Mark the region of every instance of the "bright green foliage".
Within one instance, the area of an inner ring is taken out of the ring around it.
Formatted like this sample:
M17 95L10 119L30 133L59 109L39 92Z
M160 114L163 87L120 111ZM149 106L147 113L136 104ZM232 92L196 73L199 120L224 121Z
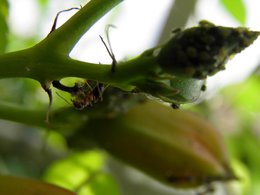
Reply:
M251 77L245 82L240 84L230 86L223 90L223 92L228 99L235 105L235 107L239 109L241 114L243 114L243 113L248 116L248 113L255 113L260 111L260 102L258 98L260 89L260 77L256 75Z
M82 185L80 189L78 194L81 195L102 195L106 194L113 195L120 195L118 185L115 180L111 175L103 173L99 173L101 174L97 174L91 182L92 183L87 183L84 185Z
M260 193L260 166L259 168L260 161L260 157L259 153L260 143L259 135L260 131L259 128L259 124L260 104L259 99L260 83L260 79L259 75L253 75L246 81L242 83L230 86L223 90L222 92L225 98L225 101L232 104L231 110L241 119L237 121L239 129L236 129L235 133L230 136L228 140L229 146L234 157L238 159L246 166L250 173L251 179L251 190L249 194L256 195Z
M235 159L232 160L232 166L235 171L237 176L240 179L231 183L232 187L232 193L233 191L235 192L231 194L242 195L247 195L252 194L252 195L254 194L250 193L251 187L251 181L249 169L240 161L235 158Z
M7 37L8 27L6 22L8 14L8 4L7 0L1 0L0 3L0 38L1 36L0 43L0 53L3 53L5 51L7 44Z
M39 4L44 7L45 6L48 4L49 0L39 0Z
M68 158L57 162L50 166L46 172L44 177L46 181L47 181L79 193L79 195L101 195L106 194L115 195L119 195L119 190L117 185L113 177L103 172L102 170L104 163L104 159L103 155L99 152L95 151L87 151L89 152L75 154Z
M252 133L251 127L247 127L241 130L242 132L238 133L235 135L230 137L228 143L229 143L229 147L234 157L238 159L246 166L249 171L251 179L250 186L250 193L248 194L256 195L260 193L260 174L259 176L260 168L259 166L260 162L260 157L259 153L260 141L257 137L256 138L253 131Z
M246 10L245 5L243 0L220 0L222 4L233 17L239 22L243 25L246 23Z

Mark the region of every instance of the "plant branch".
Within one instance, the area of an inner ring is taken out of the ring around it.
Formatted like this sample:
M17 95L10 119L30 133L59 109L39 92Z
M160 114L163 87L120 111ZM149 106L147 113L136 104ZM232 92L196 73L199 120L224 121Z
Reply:
M7 102L0 102L0 118L6 120L16 122L27 125L40 127L45 128L50 128L65 133L70 130L75 129L86 121L86 115L93 115L96 111L92 109L85 110L83 113L76 110L71 107L66 107L58 109L52 110L50 114L50 124L45 121L47 109L31 109L15 104Z
M39 45L41 47L52 48L52 51L56 51L67 54L71 51L78 41L91 27L95 23L103 16L108 12L114 7L124 0L92 0L82 8L73 16L59 28L48 35Z
M77 77L95 80L119 87L129 90L131 89L131 82L136 80L140 78L144 78L148 74L157 67L157 62L153 56L137 58L129 61L119 63L117 67L117 71L112 73L111 70L111 65L105 64L96 64L84 62L76 60L64 55L53 53L45 53L38 48L34 47L29 49L5 54L0 56L0 78L23 77L31 78L37 80L42 83L56 79L60 79L66 77Z
M24 124L42 127L47 127L47 123L44 122L44 120L46 113L47 110L39 110L41 109L34 110L30 109L11 103L4 102L0 102L0 118L3 119L15 122L23 123Z
M260 32L249 31L245 28L233 28L218 26L205 21L201 22L198 27L194 27L177 33L172 39L161 47L159 53L155 55L157 48L150 49L138 57L129 61L117 63L116 71L111 71L111 64L97 64L89 63L73 59L69 57L69 53L73 47L84 33L99 19L122 0L92 0L75 14L75 15L59 28L51 32L45 39L35 46L24 50L0 55L0 78L23 77L31 78L39 81L47 93L53 80L59 80L66 77L78 77L93 80L123 89L123 91L132 91L146 93L167 102L177 104L181 104L193 101L198 97L203 86L203 80L224 68L225 63L229 56L241 51L252 43L258 36Z

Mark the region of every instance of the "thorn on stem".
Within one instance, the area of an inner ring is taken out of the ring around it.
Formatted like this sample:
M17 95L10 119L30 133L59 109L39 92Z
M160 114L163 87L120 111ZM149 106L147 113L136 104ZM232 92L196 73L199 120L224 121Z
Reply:
M56 15L53 25L50 32L48 33L51 34L55 29L56 31L57 22L58 18L61 13L66 12L73 10L77 10L81 9L81 5L80 8L76 7L73 7L65 10L59 11Z
M111 72L115 72L116 67L117 63L117 60L116 59L113 51L112 48L109 36L109 30L111 27L115 28L115 26L113 25L107 25L106 28L106 36L108 43L108 45L107 45L102 37L102 36L99 35L99 36L107 51L112 60L112 63Z

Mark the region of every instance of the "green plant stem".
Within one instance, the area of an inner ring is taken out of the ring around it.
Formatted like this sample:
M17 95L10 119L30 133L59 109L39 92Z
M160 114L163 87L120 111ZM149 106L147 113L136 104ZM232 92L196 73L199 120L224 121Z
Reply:
M0 78L22 77L31 78L37 80L42 83L56 79L60 79L66 77L77 77L96 80L126 89L131 87L131 81L137 80L141 77L143 78L153 70L157 65L155 58L151 56L149 57L142 57L134 59L129 61L123 62L118 64L114 73L111 72L111 65L105 64L96 64L79 61L58 53L52 53L43 51L36 47L24 50L0 55Z
M0 78L14 78L16 77L29 78L39 81L42 85L55 79L59 80L66 77L77 77L95 80L128 90L133 89L132 83L149 75L157 68L158 64L153 56L141 56L132 60L124 62L119 62L116 67L116 71L112 73L110 64L96 64L79 61L69 57L69 53L80 38L98 20L111 9L123 0L92 0L75 14L75 15L59 28L51 33L42 41L33 47L27 49L0 55ZM88 109L88 111L78 112L70 108L66 108L58 110L53 110L50 114L50 123L45 122L47 109L40 109L32 110L16 105L0 102L0 118L29 125L55 129L74 129L83 122L85 118L97 114L104 113L99 109Z
M91 26L110 10L123 0L93 0L88 3L59 28L50 33L47 37L35 46L25 50L0 55L0 78L24 77L31 78L43 83L56 79L67 77L78 77L97 80L103 82L112 84L125 79L122 76L129 80L132 75L125 76L128 74L124 71L136 72L136 66L131 67L131 64L140 64L140 61L132 61L132 63L124 63L124 66L120 66L116 74L111 74L110 66L100 66L102 65L78 61L70 58L69 53L84 33L89 30Z
M64 132L67 130L71 130L76 128L80 125L86 120L85 115L82 114L84 113L89 114L94 110L87 110L82 113L76 110L71 107L66 107L58 109L52 110L50 114L50 122L46 122L47 107L46 109L30 109L16 104L5 102L0 102L0 118L3 119L24 124L27 125L40 127L45 128L50 128L54 130L59 130L60 132Z
M61 27L54 31L45 38L39 45L40 46L47 47L49 50L50 48L54 51L59 51L60 53L64 53L68 54L73 48L78 41L90 28L97 21L114 7L124 0L92 0L82 8L72 17L65 23Z
M44 127L47 127L47 123L44 122L45 115L46 115L46 110L45 112L42 110L36 109L38 110L31 110L27 108L27 109L23 107L9 103L4 102L0 102L0 118L3 119L21 123L29 125Z

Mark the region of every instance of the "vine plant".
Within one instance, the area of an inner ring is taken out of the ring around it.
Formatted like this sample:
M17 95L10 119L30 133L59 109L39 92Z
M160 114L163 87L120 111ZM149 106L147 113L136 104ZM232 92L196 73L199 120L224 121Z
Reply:
M258 36L259 32L250 31L246 28L233 28L217 26L205 21L200 22L199 26L184 30L177 30L173 32L173 37L166 43L160 46L146 50L140 56L127 61L117 62L109 50L113 60L112 64L97 64L85 62L74 59L69 56L70 52L83 35L90 29L93 24L114 7L123 1L121 0L92 0L80 9L70 19L57 29L53 28L49 35L33 47L26 49L0 55L0 78L12 78L17 77L30 78L39 82L52 101L51 89L54 87L67 92L71 94L74 107L67 107L56 109L51 109L46 122L46 110L34 110L7 103L0 103L0 118L26 124L55 129L66 135L66 129L76 131L72 134L67 135L69 144L73 147L79 146L83 149L89 137L114 155L138 168L165 183L176 184L180 187L188 186L193 187L208 182L219 180L227 180L235 178L229 166L218 137L210 127L200 119L181 111L163 106L148 99L160 100L172 104L172 107L177 108L182 104L195 101L198 97L201 91L205 89L206 78L223 69L230 55L236 54L251 44ZM184 153L191 155L193 149L189 148L185 142L185 137L194 141L192 136L181 136L185 131L181 123L189 122L197 137L200 130L211 138L199 138L207 149L217 155L216 159L208 154L193 156L195 160L193 165L189 164L184 168L182 163L186 157L181 159ZM156 151L156 147L144 148L145 143L153 145L159 144L158 147L171 145L172 150L164 156L158 152L154 157L152 150ZM130 151L138 147L151 158L159 158L159 163L150 165L143 157ZM76 77L86 79L84 83L77 83L73 86L65 86L59 81L67 77ZM168 130L173 132L170 136L173 140L165 145L165 137L159 134L169 134ZM163 117L152 113L151 109L164 113ZM141 131L136 130L135 122L140 125ZM214 148L211 144L212 139L218 147ZM167 131L163 130L163 125L168 125ZM159 123L150 124L152 119ZM143 121L138 120L139 113ZM137 137L141 134L147 138ZM143 105L144 101L151 102ZM178 120L172 124L171 120ZM175 153L179 159L173 157ZM179 171L181 164L183 169ZM146 131L149 127L151 131Z

